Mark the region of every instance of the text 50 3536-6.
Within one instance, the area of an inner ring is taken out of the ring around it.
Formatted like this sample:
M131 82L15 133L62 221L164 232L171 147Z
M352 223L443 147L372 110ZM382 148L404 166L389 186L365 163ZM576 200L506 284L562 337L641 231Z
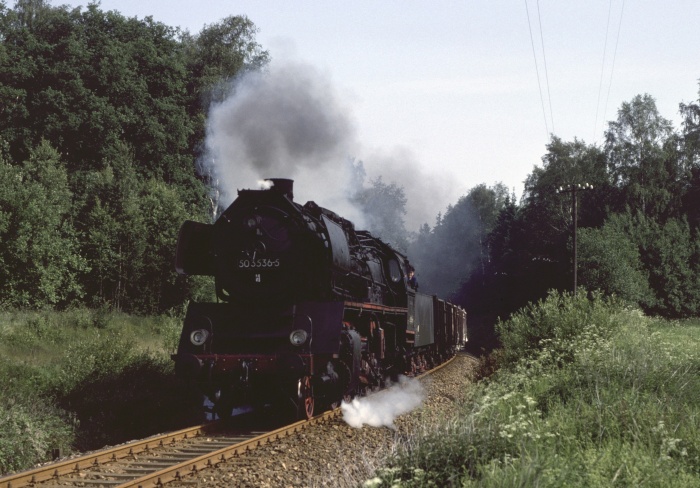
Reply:
M238 263L238 268L276 268L280 266L280 258L274 259L240 259Z

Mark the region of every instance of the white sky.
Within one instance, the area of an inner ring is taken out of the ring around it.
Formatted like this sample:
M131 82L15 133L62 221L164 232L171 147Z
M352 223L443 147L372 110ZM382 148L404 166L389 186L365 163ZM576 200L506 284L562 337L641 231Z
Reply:
M480 0L391 0L318 1L229 0L101 0L102 10L117 10L127 17L152 15L156 21L198 33L205 24L215 23L229 15L246 15L259 29L257 40L276 59L292 58L308 63L327 75L351 112L363 146L354 156L365 161L370 176L383 172L372 166L373 154L401 154L418 162L426 173L439 175L447 181L443 191L435 191L433 216L477 184L503 182L520 197L524 180L545 153L549 130L568 142L576 137L587 142L601 142L606 121L613 120L620 104L646 92L655 97L660 113L679 127L678 103L697 101L700 72L700 3L696 0L644 0L628 1L620 0ZM529 12L546 112L546 126L528 23ZM612 62L621 16L622 20L614 67ZM542 38L546 54L547 74L542 56ZM72 6L86 5L87 1L69 1ZM384 174L384 181L392 181L391 174ZM605 46L609 11L610 25Z

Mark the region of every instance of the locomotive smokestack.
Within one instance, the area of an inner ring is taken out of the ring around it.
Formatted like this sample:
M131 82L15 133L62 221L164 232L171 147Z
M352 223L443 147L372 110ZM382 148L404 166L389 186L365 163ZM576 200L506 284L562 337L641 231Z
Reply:
M294 180L290 179L280 178L269 178L264 181L272 183L270 190L281 193L289 198L289 200L293 200L293 188Z

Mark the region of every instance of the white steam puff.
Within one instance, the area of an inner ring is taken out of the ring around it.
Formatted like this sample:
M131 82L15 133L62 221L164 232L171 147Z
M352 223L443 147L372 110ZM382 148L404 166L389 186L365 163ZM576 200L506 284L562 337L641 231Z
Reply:
M309 198L342 214L347 205L344 198L350 185L348 158L356 146L356 130L347 110L340 102L329 81L319 72L306 63L272 63L266 71L248 73L235 81L231 96L219 104L212 107L209 114L206 143L208 167L221 193L219 204L224 207L231 203L236 196L236 189L259 188L259 180L267 178L289 178L295 180L295 199L303 204ZM349 209L346 217L350 218L359 212Z
M397 417L414 409L422 403L425 396L424 390L419 380L400 376L398 383L389 388L369 395L365 397L357 397L350 402L343 402L341 406L344 421L349 425L356 428L360 428L365 424L376 427L384 426L394 428L394 421Z

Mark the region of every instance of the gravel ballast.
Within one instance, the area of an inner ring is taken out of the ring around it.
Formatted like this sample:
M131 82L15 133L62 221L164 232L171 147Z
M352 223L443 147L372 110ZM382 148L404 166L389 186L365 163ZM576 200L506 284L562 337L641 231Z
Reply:
M362 482L372 477L377 469L383 466L401 441L409 437L423 425L430 425L455 413L457 408L457 400L472 382L475 365L475 359L460 353L456 359L435 373L420 380L420 386L413 384L401 390L400 395L415 393L416 388L422 390L423 400L419 407L392 420L391 414L372 415L372 419L359 419L392 425L377 427L365 424L361 427L352 427L342 418L336 418L326 423L318 424L276 442L261 447L247 455L187 477L181 481L168 484L169 488L186 487L242 487L246 488L349 487L361 486ZM369 405L375 405L370 395L365 403L357 404L344 414L361 412ZM396 407L404 397L388 396L388 405Z

